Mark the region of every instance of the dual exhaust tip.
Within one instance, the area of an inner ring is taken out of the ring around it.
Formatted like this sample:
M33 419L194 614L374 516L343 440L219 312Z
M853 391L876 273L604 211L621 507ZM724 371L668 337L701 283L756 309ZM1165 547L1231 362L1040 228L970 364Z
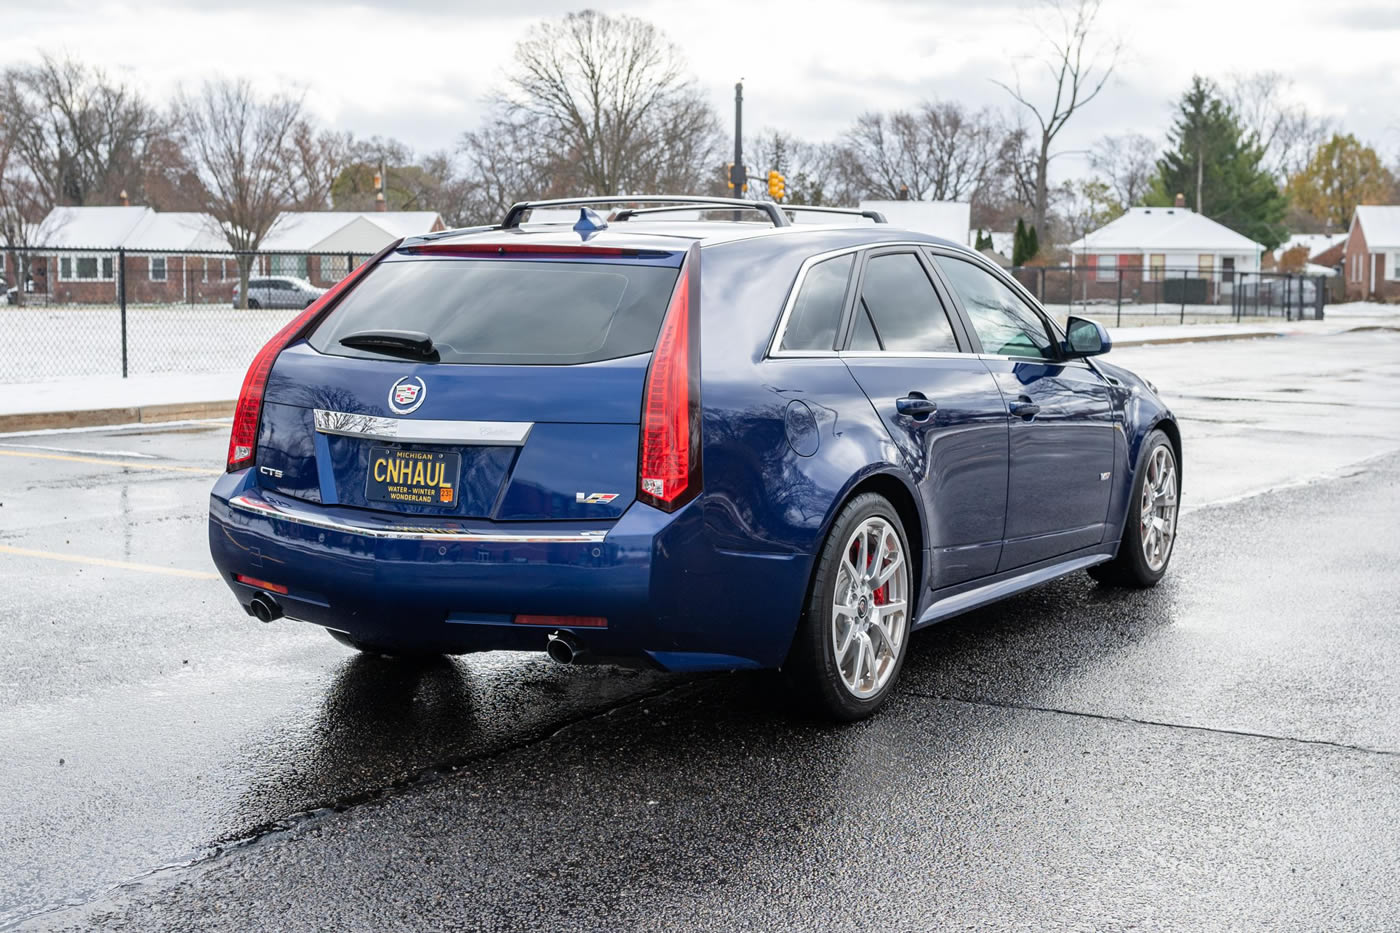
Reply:
M555 631L547 635L546 653L554 661L560 664L572 664L584 654L584 650L576 638L567 632ZM269 623L284 616L283 609L273 596L265 592L258 592L252 599L249 606L249 612L262 623Z
M284 615L281 605L269 594L264 592L259 592L252 598L249 608L250 613L261 622L268 623L280 618Z
M552 660L560 664L572 664L584 654L584 650L576 638L567 632L555 631L547 635L546 653Z

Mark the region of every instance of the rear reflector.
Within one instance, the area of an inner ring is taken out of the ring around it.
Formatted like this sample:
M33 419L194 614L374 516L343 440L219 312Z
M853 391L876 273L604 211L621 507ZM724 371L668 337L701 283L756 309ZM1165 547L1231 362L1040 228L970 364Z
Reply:
M649 366L643 399L641 446L638 477L638 500L666 511L674 511L697 496L701 488L700 451L699 310L698 249L693 248L683 264Z
M286 595L288 592L288 588L282 585L276 584L263 580L239 574L235 574L235 578L236 582L255 588Z
M514 624L538 626L545 626L569 628L607 628L607 619L602 617L567 616L555 615L537 615L519 614L514 617Z

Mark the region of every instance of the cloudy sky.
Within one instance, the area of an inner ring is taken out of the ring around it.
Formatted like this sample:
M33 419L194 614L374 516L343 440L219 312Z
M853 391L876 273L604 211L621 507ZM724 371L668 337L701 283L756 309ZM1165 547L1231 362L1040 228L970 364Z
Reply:
M157 100L215 74L246 75L267 89L303 88L312 109L328 124L363 135L393 135L420 149L444 148L480 118L484 96L505 74L513 45L532 22L581 7L565 0L342 2L327 0L163 0L137 3L102 0L4 1L0 24L0 66L35 59L42 49L68 54L122 75ZM933 97L1008 108L1011 102L992 79L1012 80L1018 68L1025 87L1037 90L1035 0L685 0L614 0L597 8L641 16L659 25L680 45L697 80L727 116L735 79L745 79L746 128L778 127L815 140L834 138L862 110L902 107ZM1169 106L1195 72L1218 76L1274 68L1293 76L1295 99L1377 146L1389 162L1400 154L1400 1L1385 0L1105 0L1100 32L1123 42L1124 51L1112 84L1062 135L1064 150L1083 148L1105 133L1137 131L1160 137L1170 119ZM1072 171L1076 159L1071 153L1061 171Z

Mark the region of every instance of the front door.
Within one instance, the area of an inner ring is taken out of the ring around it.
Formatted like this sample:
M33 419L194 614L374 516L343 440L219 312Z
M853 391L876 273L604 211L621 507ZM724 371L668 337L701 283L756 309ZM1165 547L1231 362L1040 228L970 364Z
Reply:
M1007 495L1008 435L1006 411L994 379L976 355L934 286L932 266L916 247L875 249L865 256L850 316L849 335L842 357L883 421L923 499L929 550L930 582L935 589L995 573L999 558Z
M999 385L1010 421L1010 466L1006 529L999 570L1010 570L1100 544L1104 537L1113 479L1116 428L1108 385L1094 368L1082 361L1063 360L1054 329L1042 313L986 267L966 259L940 254L936 261L958 299L982 351L982 360Z

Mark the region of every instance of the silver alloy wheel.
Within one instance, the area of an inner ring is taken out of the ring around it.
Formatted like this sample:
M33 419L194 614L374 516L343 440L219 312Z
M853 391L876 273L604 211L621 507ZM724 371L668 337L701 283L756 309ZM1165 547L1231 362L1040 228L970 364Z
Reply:
M865 700L879 693L893 675L908 628L909 563L899 534L886 518L874 516L863 521L847 541L835 582L831 637L837 669L848 693Z
M1165 566L1174 541L1178 504L1177 468L1171 448L1163 444L1153 451L1146 467L1147 472L1143 483L1140 510L1141 543L1146 564L1155 574Z

